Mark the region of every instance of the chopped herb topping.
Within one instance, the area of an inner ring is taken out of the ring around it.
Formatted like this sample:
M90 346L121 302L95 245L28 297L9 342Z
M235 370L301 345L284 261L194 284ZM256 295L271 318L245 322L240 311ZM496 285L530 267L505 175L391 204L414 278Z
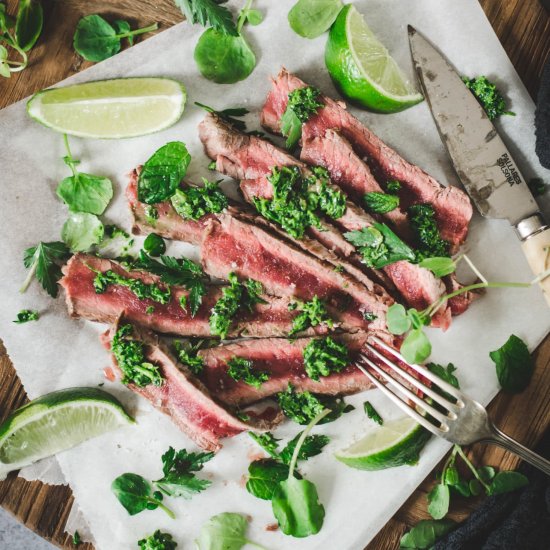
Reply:
M94 288L97 294L105 293L109 285L119 285L127 287L139 300L149 299L164 305L170 300L171 290L169 286L163 289L158 284L149 284L145 283L141 280L123 276L112 270L104 272L95 271L91 268L96 274L93 283Z
M244 284L239 282L235 273L230 273L228 277L229 285L223 287L222 294L212 309L212 313L209 320L210 324L211 333L223 339L227 336L233 319L240 308L246 308L251 312L254 305L258 303L267 303L260 296L263 290L261 283L251 279L247 280Z
M146 314L150 315L155 312L155 307L151 305L146 308Z
M378 192L369 192L364 195L364 201L367 208L370 212L384 214L395 210L399 205L400 201L398 195L389 194Z
M408 217L415 236L418 260L431 257L446 257L450 256L449 249L449 243L441 238L435 218L435 213L433 207L428 204L411 205L408 209Z
M363 318L367 321L373 321L377 319L378 317L377 315L371 312L363 312L362 314Z
M363 263L369 267L378 269L401 260L405 260L413 262L416 260L415 252L398 237L386 224L374 223L372 226L345 233L344 237L356 247L362 256Z
M119 327L112 340L111 345L111 350L123 375L122 382L124 384L132 383L139 387L143 387L152 384L160 387L164 381L158 366L151 363L146 360L144 348L145 346L142 342L132 339L133 328L131 324L126 324Z
M36 321L39 319L39 315L38 311L26 309L22 309L17 315L17 319L12 322L19 324L22 324L31 321Z
M72 543L74 546L78 546L81 542L81 538L79 533L76 529L72 537Z
M507 110L505 99L493 83L492 83L484 76L472 78L464 77L462 79L466 86L474 95L485 111L489 119L492 120L503 114L515 116L515 113Z
M399 192L401 189L401 183L397 180L390 180L386 182L386 191L389 193L395 194Z
M216 167L217 165L216 161L212 161L207 165L208 170L212 171L216 171Z
M319 376L327 376L335 372L339 372L349 364L348 350L344 344L336 342L330 337L326 337L312 340L305 348L303 353L304 361L304 366L308 376L314 380L319 380Z
M195 187L177 188L171 199L171 203L178 214L183 218L197 220L209 213L218 213L228 207L228 199L219 187L220 180L216 182L211 182L203 177L203 187Z
M309 86L291 91L288 95L288 101L286 109L281 118L281 129L283 136L287 138L286 146L289 150L294 147L301 137L301 130L302 124L308 120L312 115L317 113L318 109L325 105L319 99L321 92L316 88Z
M256 388L260 388L263 383L269 380L268 373L252 369L253 362L242 357L233 357L226 363L229 367L227 374L232 378L237 381L241 380L247 384Z
M154 227L159 217L159 215L158 211L155 206L151 205L146 205L144 209L146 219L147 223Z
M364 404L364 410L368 417L378 424L383 426L383 420L382 418L371 403L369 402L371 401L365 401Z
M174 345L176 352L179 361L185 365L196 375L200 374L204 367L204 359L197 353L203 346L204 340L200 340L194 344L190 342L175 341Z
M146 538L142 539L138 541L139 550L176 550L177 544L173 539L172 535L156 530L153 534Z
M291 167L273 167L271 174L267 178L273 189L273 199L254 197L253 202L259 213L267 219L278 224L290 235L295 238L300 239L304 236L306 229L312 226L322 229L319 211L336 220L343 215L346 209L346 201L343 193L329 185L330 183L326 170L318 167L313 169L313 175L304 178L298 166Z
M268 453L271 457L275 458L279 458L278 447L278 443L279 439L275 438L270 432L266 432L261 434L257 434L253 432L248 432L249 436Z
M309 302L296 302L289 304L289 309L293 310L297 308L300 312L293 320L290 336L305 330L310 327L313 327L324 324L331 329L334 325L333 321L329 314L324 301L318 298L318 296L314 296Z

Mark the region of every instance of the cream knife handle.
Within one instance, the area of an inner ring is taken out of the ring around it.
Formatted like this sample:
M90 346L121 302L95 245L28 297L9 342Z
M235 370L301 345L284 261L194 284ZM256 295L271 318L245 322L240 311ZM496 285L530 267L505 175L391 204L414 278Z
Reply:
M540 213L525 219L515 227L522 241L522 249L533 273L537 276L550 268L550 228L544 222ZM539 282L544 294L546 301L550 306L550 275Z

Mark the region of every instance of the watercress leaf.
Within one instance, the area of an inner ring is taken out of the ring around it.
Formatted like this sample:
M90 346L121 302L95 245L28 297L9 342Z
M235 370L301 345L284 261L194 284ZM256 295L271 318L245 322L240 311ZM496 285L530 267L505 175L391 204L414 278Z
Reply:
M319 36L329 29L335 20L342 7L342 0L299 0L288 13L288 20L291 27L299 36L312 39Z
M455 490L462 496L466 497L470 497L471 496L471 492L469 488L469 484L467 481L461 480L451 486L453 490Z
M430 492L428 495L428 511L433 518L437 520L444 518L448 512L450 500L449 486L442 484L437 484Z
M453 466L451 466L446 469L444 477L444 484L452 486L456 486L459 482L460 480L459 475L457 469Z
M364 201L367 208L370 212L382 214L390 212L399 206L399 196L379 192L369 192L364 195Z
M292 150L296 145L301 137L302 123L293 110L289 109L286 109L281 118L281 132L283 136L287 138L285 145L287 149Z
M138 541L139 550L176 550L177 544L173 539L172 535L156 530L153 534L145 538Z
M198 40L194 53L194 59L202 75L207 79L220 84L232 84L245 79L252 73L256 64L256 56L242 35L232 36L210 28L205 31Z
M70 256L70 252L65 243L57 241L45 243L41 242L36 246L26 249L24 253L23 262L25 267L30 270L29 274L20 291L25 292L34 275L45 290L54 298L57 296L58 290L57 282L62 275L59 263L65 260Z
M43 27L43 10L39 0L20 0L15 25L15 36L17 44L23 51L27 52L34 46L39 37Z
M111 489L123 507L127 510L130 515L135 515L146 509L151 500L151 487L148 481L140 475L132 473L125 473L118 477L112 482Z
M235 513L226 512L211 517L202 527L199 536L195 541L198 550L239 550L248 543L250 542L246 537L246 531L248 524L247 519L242 515Z
M296 537L306 537L318 533L322 526L325 514L325 510L319 499L316 487L312 482L304 479L300 480L291 477L279 483L272 497L272 509L281 529L284 534Z
M0 76L2 76L6 78L10 78L11 77L11 73L9 65L4 61L0 61Z
M476 479L471 479L468 484L469 491L472 496L476 496L480 495L483 491L483 487L480 482Z
M169 199L175 192L186 173L191 157L184 143L177 141L168 143L157 150L145 163L139 175L138 182L138 201L148 204L154 204Z
M247 11L247 15L246 15L248 23L253 26L255 26L259 24L263 21L263 14L258 10L255 9L251 9Z
M304 440L297 456L297 460L306 460L321 453L324 447L328 444L330 440L328 436L320 434L316 434L312 435L308 435ZM280 454L280 458L284 464L290 464L291 459L297 443L302 433L303 432L299 432L285 447Z
M89 174L78 172L74 175L66 178L61 181L56 190L57 194L67 205L72 212L86 212L92 214L101 215L105 210L113 196L113 187L110 179Z
M495 477L496 473L495 469L493 467L489 466L483 466L477 469L478 474L482 480L486 483L490 483L493 478Z
M528 478L519 472L509 471L501 471L493 478L489 487L489 494L492 495L500 494L516 490L528 484L529 482Z
M123 34L130 33L131 29L130 25L127 21L123 20L114 20L111 25L115 30L117 34ZM130 45L133 45L134 37L131 35L127 37Z
M431 548L438 539L446 534L453 529L457 524L453 521L446 518L441 520L421 520L408 532L404 534L400 541L400 548L405 548L423 550Z
M0 35L6 32L10 29L15 26L15 19L6 12L6 6L4 3L0 3Z
M401 346L400 351L407 362L414 364L421 364L428 358L431 353L431 344L424 332L420 329L413 329L406 336Z
M406 333L411 327L411 321L407 314L407 311L403 305L395 303L388 308L386 319L388 329L392 334L399 335Z
M271 500L276 489L279 483L285 480L288 476L289 471L287 465L272 459L263 459L254 461L248 467L249 477L246 484L246 488L249 493L258 498L265 500Z
M73 44L75 51L81 55L86 60L95 62L102 61L118 53L121 48L121 40L117 36L117 32L104 18L96 14L92 14L84 17L80 19L77 25L73 39Z
M8 50L4 46L0 44L0 61L4 61L7 59L8 55Z
M500 348L489 353L490 357L495 362L498 381L503 389L511 393L518 393L522 391L529 385L534 369L534 364L526 344L518 337L512 334L504 345Z
M427 269L431 271L437 277L443 277L452 273L456 270L456 265L454 261L450 258L446 257L433 257L429 258L426 258L419 262L419 266Z
M159 256L165 253L166 249L166 245L163 239L158 235L154 233L150 233L145 239L143 245L144 249L149 255L154 256Z
M103 238L104 230L104 226L97 216L87 213L75 212L77 213L70 213L68 218L62 228L61 236L66 245L74 252L81 252L88 251L95 245L100 243Z
M205 27L209 25L219 32L228 34L233 36L237 36L238 32L231 13L226 7L219 5L224 2L217 0L174 0L175 4L181 9L187 20L193 24L199 24Z

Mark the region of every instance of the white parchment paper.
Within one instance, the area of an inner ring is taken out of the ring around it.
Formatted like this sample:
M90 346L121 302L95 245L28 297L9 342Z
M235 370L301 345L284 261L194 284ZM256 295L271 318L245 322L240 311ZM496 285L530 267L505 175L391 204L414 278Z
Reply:
M104 388L118 397L137 418L138 424L95 439L58 456L58 461L101 550L136 548L136 540L158 528L172 533L181 546L189 549L201 526L211 515L229 510L251 515L250 538L272 549L362 549L440 459L449 445L433 439L427 446L418 466L370 473L350 469L334 460L332 452L359 437L370 424L362 411L362 403L367 397L387 420L401 415L375 391L348 399L358 409L322 429L333 438L327 450L301 467L304 474L316 483L327 512L321 533L301 541L264 528L274 522L269 502L257 500L244 490L243 478L252 454L259 451L246 434L227 441L223 449L203 470L214 481L210 489L188 501L171 498L169 504L177 514L175 522L156 509L130 518L109 490L112 479L124 472L135 472L154 480L161 474L160 455L169 447L195 447L168 419L120 385L106 382ZM61 137L27 118L23 101L0 112L0 221L0 334L30 398L69 386L94 386L104 381L102 370L110 360L97 339L104 326L68 319L62 298L52 301L35 282L24 296L17 292L26 274L22 262L22 250L40 241L58 240L67 211L55 194L56 184L69 173L61 159L64 154ZM336 94L322 62L326 36L311 41L298 37L288 27L286 16L293 0L257 1L266 18L260 26L245 29L258 58L258 67L247 81L231 86L216 85L200 77L193 60L193 49L202 28L181 24L70 79L66 83L123 76L160 75L180 79L187 87L190 101L182 119L166 132L137 139L113 141L71 139L74 157L82 159L81 170L109 176L116 185L116 197L107 213L107 218L129 229L129 216L122 193L126 173L170 139L185 140L193 157L189 177L211 176L195 129L204 113L193 105L194 100L219 108L243 105L257 113L269 88L268 76L276 74L282 65L335 98ZM533 104L476 0L367 0L355 2L373 29L405 69L411 73L405 24L412 24L440 46L465 75L487 74L506 92L517 117L503 117L497 124L527 178L537 175L549 179L534 155ZM535 348L550 328L550 313L537 287L527 290L492 290L454 323L448 332L429 331L434 346L433 361L453 361L458 367L463 390L487 404L499 387L488 352L501 345L514 332ZM425 103L397 115L377 115L352 110L383 139L443 182L457 182ZM511 228L504 222L483 220L475 214L467 244L471 257L489 280L527 281L532 277ZM37 308L41 313L40 321L21 325L11 323L21 308ZM280 437L295 435L297 427L288 423L276 433ZM178 250L195 255L193 248L185 245ZM254 113L250 127L258 126Z

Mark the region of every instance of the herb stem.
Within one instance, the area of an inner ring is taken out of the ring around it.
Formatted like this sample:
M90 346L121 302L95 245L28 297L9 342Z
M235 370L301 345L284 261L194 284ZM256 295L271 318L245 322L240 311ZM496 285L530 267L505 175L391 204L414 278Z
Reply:
M34 277L37 269L38 262L35 260L30 270L19 291L21 293L25 293Z
M143 28L130 31L125 33L118 34L117 33L116 38L125 38L134 36L142 34L153 31L158 29L158 22Z
M319 422L332 411L327 408L320 412L308 425L302 433L296 444L291 460L289 467L289 479L293 477L293 473L295 468L298 457L299 452L302 446L305 439L314 426Z
M28 57L25 51L19 47L16 40L6 31L4 35L4 40L20 55L23 60L22 62L18 62L6 60L6 64L10 65L10 72L19 72L26 68L28 61ZM16 68L12 68L11 65L16 65Z
M467 457L460 446L456 445L455 446L459 455L466 464L470 470L471 470L475 477L485 489L489 493L490 488L481 478L478 473L476 469Z
M165 512L171 519L175 519L175 515L173 511L168 508L160 501L154 498L150 498L149 501L154 504L158 506L160 508L165 511Z
M237 32L240 36L242 28L247 19L247 12L250 10L253 0L247 0L246 4L240 12L237 24Z

